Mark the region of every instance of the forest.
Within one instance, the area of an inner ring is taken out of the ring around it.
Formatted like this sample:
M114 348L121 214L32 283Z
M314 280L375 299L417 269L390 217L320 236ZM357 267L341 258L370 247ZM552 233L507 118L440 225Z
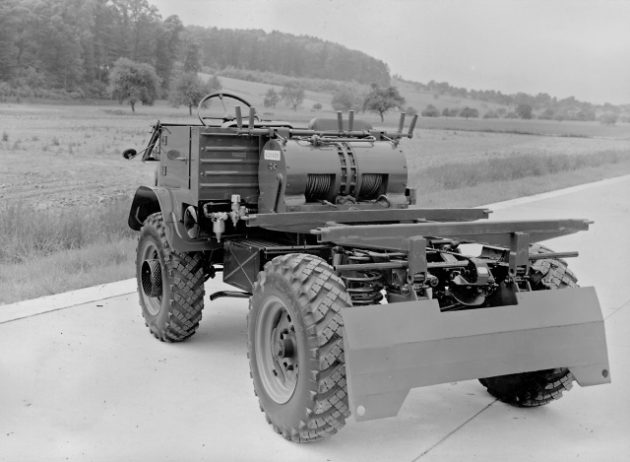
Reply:
M108 98L108 78L114 63L120 58L150 65L155 69L164 97L173 76L190 52L191 47L196 48L201 66L213 69L231 68L273 72L299 78L326 78L336 80L353 80L363 83L389 84L390 77L387 65L361 52L350 50L340 45L311 37L290 35L278 32L266 33L260 30L231 30L185 26L176 15L163 18L157 8L145 0L0 0L0 93L12 93L26 97L75 97Z

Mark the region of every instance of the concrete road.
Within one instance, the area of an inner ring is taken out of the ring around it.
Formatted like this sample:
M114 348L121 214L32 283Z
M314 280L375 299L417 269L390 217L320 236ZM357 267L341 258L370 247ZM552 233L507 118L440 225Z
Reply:
M511 462L537 460L627 461L630 454L630 288L627 282L630 257L630 176L554 194L496 205L493 219L579 217L595 219L592 231L549 242L555 250L580 250L581 258L571 261L583 285L596 285L606 320L613 384L586 388L575 387L562 399L540 409L517 409L493 400L475 380L412 390L398 417L362 423L350 419L347 426L332 439L309 445L295 445L276 435L266 423L253 394L245 351L247 301L221 299L207 306L200 329L190 341L176 345L159 343L148 334L141 317L135 292L69 307L44 299L24 305L0 306L0 461L295 461L489 461L509 458ZM206 291L220 290L222 284L210 281ZM27 306L29 317L16 319ZM50 307L57 311L34 314ZM69 295L69 305L78 302Z

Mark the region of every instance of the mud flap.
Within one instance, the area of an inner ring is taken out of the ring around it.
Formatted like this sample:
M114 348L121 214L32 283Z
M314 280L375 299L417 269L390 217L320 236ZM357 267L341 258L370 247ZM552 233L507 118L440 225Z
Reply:
M517 294L517 305L446 312L440 312L436 299L348 308L343 311L346 366L351 409L357 420L368 420L396 415L411 388L470 379L568 366L582 387L610 382L604 324L595 289L588 287L524 293Z

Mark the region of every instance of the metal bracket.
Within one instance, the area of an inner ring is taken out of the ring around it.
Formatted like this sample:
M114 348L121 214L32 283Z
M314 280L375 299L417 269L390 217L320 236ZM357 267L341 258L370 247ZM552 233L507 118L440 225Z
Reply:
M421 236L415 236L408 239L408 247L409 251L408 256L408 264L409 274L412 278L414 274L422 273L426 273L427 271L426 248L427 242L425 238Z
M529 255L530 237L528 233L522 232L513 232L511 235L511 239L509 257L509 271L512 276L516 275L518 267L524 267L526 274L529 266Z

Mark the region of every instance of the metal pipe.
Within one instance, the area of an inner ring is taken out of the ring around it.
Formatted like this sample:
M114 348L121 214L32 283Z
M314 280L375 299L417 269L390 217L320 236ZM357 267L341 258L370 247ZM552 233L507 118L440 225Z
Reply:
M529 255L528 259L531 260L551 259L560 258L570 258L579 256L579 252L575 251L569 251L565 252L550 252L538 254Z
M413 117L407 134L408 138L412 138L413 137L413 133L418 119L418 114L415 114Z
M254 107L253 106L249 108L249 128L251 131L254 127L255 121L255 117L256 111Z
M242 117L241 108L240 106L236 106L235 110L236 116L237 126L240 130L242 127Z
M335 265L335 270L340 271L351 271L374 270L395 269L406 268L409 264L405 261L399 261L397 262L361 263L353 264L349 264Z
M390 262L382 262L349 264L337 265L334 266L335 270L340 271L353 271L376 270L396 269L407 268L408 266L408 261L392 261ZM469 266L470 262L468 261L460 261L456 262L431 262L427 263L427 269L437 269L460 268Z

